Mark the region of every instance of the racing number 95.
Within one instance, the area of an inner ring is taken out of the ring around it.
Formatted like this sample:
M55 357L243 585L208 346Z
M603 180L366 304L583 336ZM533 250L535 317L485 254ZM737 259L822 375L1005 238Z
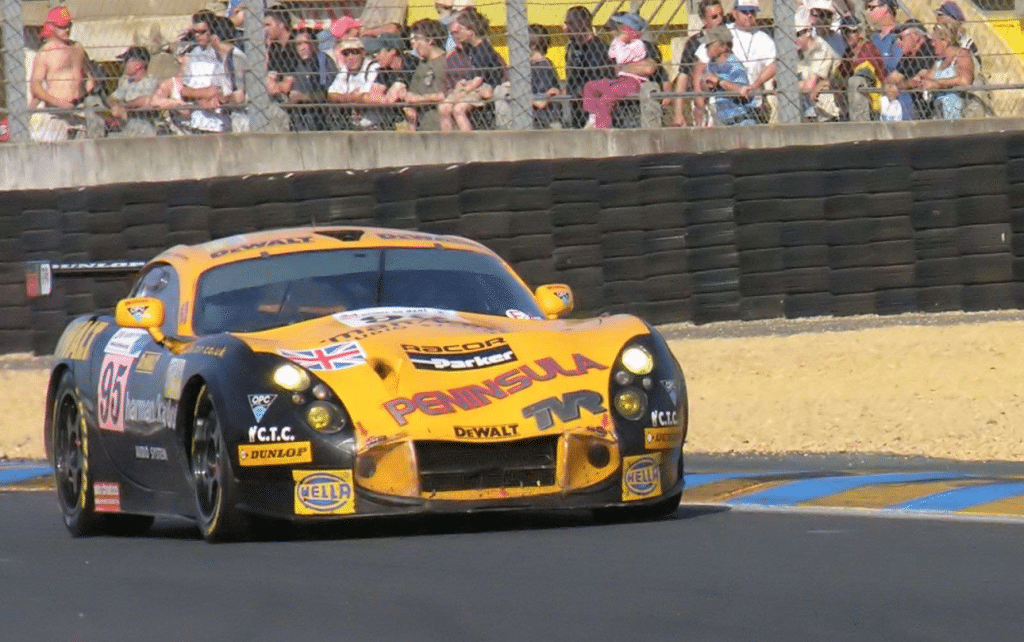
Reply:
M127 380L135 358L121 355L106 354L101 367L97 398L99 428L107 430L122 432L124 428L124 411L125 407Z

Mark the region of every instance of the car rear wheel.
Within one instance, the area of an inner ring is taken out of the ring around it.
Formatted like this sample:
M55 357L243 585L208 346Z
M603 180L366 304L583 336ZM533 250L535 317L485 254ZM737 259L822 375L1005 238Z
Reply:
M65 525L72 536L77 537L99 534L124 535L136 535L146 531L152 524L155 518L145 515L120 514L102 515L96 513L94 493L90 482L89 461L88 430L81 411L77 389L74 384L73 376L70 371L64 373L57 390L50 433L53 465L58 498Z
M73 380L73 374L65 372L59 383L54 403L51 430L52 458L58 501L62 511L64 524L72 536L77 537L98 533L101 520L95 512L94 499L89 479L88 460L88 433L79 402L78 393Z
M197 509L196 520L204 538L211 542L236 540L245 534L248 525L245 516L235 508L234 489L234 479L229 452L211 393L205 385L198 394L194 413L190 457Z

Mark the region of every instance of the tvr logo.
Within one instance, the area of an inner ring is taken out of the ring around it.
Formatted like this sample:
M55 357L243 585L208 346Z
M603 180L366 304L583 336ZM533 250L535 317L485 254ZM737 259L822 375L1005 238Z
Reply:
M586 390L581 390L565 393L561 398L551 397L532 404L522 409L523 417L527 419L531 418L535 419L539 430L546 430L554 427L554 417L557 416L560 422L565 423L577 420L581 417L580 408L585 409L593 415L598 415L605 412L602 395L594 391Z

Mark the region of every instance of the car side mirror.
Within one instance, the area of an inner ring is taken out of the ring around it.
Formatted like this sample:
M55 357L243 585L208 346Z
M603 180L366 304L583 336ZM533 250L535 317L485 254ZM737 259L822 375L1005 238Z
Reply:
M548 319L559 319L572 311L574 306L574 298L571 288L565 284L550 284L539 286L535 291L535 298L541 310Z
M148 297L136 297L120 300L115 309L115 320L120 327L144 329L148 330L153 339L159 343L164 343L165 335L160 331L165 319L165 311L162 301L156 298Z

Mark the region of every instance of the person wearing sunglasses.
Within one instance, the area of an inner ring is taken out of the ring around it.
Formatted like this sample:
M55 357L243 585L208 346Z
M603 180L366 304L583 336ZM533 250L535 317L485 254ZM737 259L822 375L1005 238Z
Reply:
M91 94L96 85L96 81L89 69L89 60L82 44L71 39L72 17L66 6L62 5L49 10L41 35L45 40L34 59L30 79L31 97L29 107L33 109L41 107L55 111L33 113L30 120L31 135L34 140L48 142L68 139L74 133L84 129L88 137L101 137L104 133L102 120L95 116L93 107L100 106L99 99ZM88 100L96 105L83 105ZM79 109L83 106L88 107L84 112Z
M749 82L737 89L744 99L750 99L760 122L765 123L769 122L771 114L769 103L761 96L752 96L753 92L772 86L777 67L777 52L775 43L771 36L758 28L759 0L736 0L732 10L733 22L728 28L732 36L732 52L745 68ZM709 61L706 44L697 49L696 58L706 65Z
M724 23L725 11L720 0L701 0L698 10L702 20L702 29L687 40L683 47L677 75L673 87L674 91L682 93L698 88L691 82L702 75L705 65L697 59L696 54L708 30ZM673 125L680 126L708 124L708 116L704 97L690 99L681 97L672 99L673 115Z
M865 16L869 25L875 29L870 38L872 42L880 52L885 65L885 70L887 74L895 70L903 54L901 44L897 33L896 10L896 0L868 0L865 6Z

